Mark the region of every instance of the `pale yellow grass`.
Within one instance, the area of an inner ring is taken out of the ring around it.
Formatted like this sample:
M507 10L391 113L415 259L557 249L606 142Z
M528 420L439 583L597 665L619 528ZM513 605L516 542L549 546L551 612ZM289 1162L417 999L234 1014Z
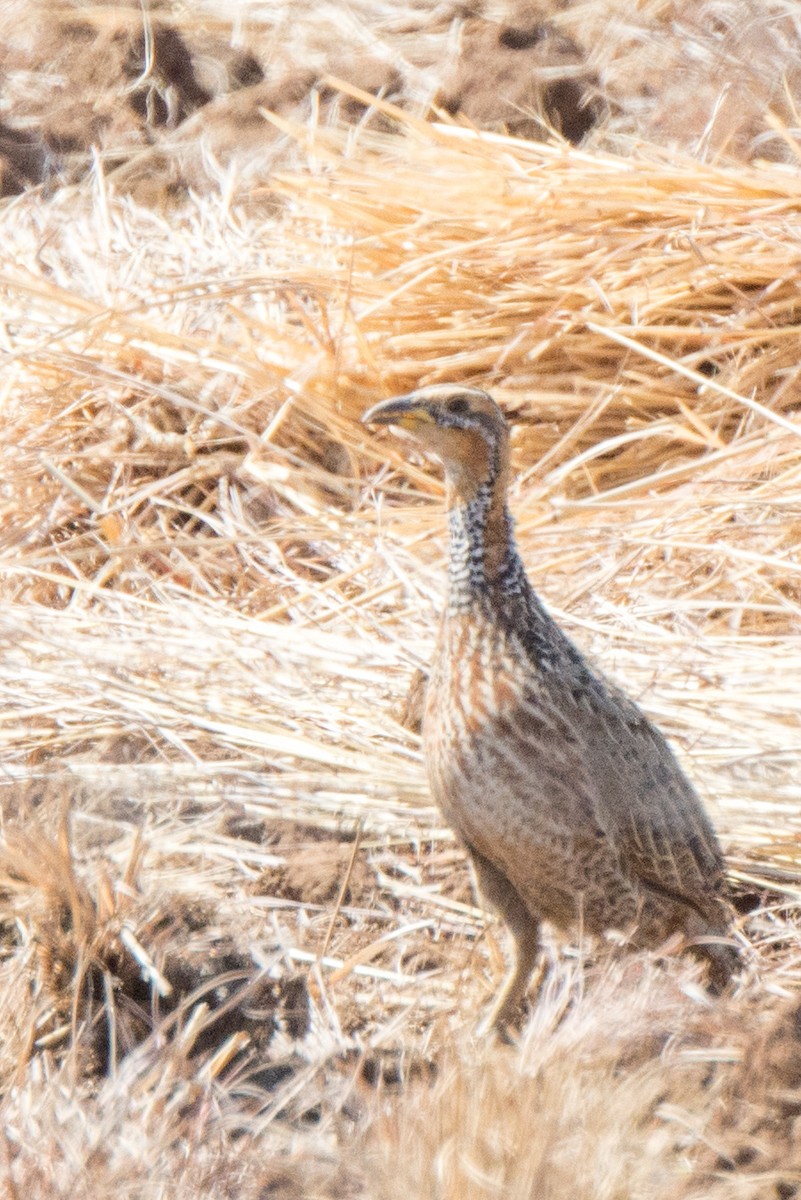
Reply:
M20 199L4 211L5 236L16 252L3 268L2 661L5 859L3 1063L8 1194L288 1195L494 1197L717 1195L745 1197L799 1175L765 1150L703 1184L693 1173L748 1040L797 989L801 962L794 909L799 893L801 414L798 386L800 179L789 168L714 168L675 158L602 156L400 119L397 135L283 126L294 166L246 191L232 171L219 192L163 216L116 197L99 171L88 187ZM717 818L737 878L765 902L745 930L756 950L741 997L708 1011L691 964L600 956L585 973L551 947L553 978L518 1052L477 1044L474 1021L503 973L500 944L453 878L464 869L426 792L418 742L392 715L414 669L428 663L443 582L442 486L436 471L391 438L373 438L357 421L367 404L415 383L458 378L488 386L516 423L514 504L522 549L541 592L572 634L629 687L671 736ZM295 973L310 978L309 1032L211 1045L192 1057L205 999L189 990L176 1011L123 1054L138 1028L113 980L160 980L182 938L199 958L225 939L280 989ZM287 817L314 831L354 836L373 882L325 901L271 893L269 875L296 852L291 838L273 847L269 831ZM13 854L17 825L57 844L63 801L72 801L71 851L58 868L85 887L99 929L88 942L61 899L58 946L41 906L54 889ZM404 1052L410 1095L366 1094L358 1056ZM85 1026L99 1010L116 1049L102 1077L92 1074ZM93 1010L70 973L90 945L97 964ZM289 1071L282 1084L247 1075L278 1059ZM176 910L193 903L208 911L164 933ZM231 816L261 823L255 840L232 833Z

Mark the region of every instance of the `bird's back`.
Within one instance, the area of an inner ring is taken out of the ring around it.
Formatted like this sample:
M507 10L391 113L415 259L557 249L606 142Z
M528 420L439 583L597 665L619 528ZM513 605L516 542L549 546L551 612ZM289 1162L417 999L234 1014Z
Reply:
M471 847L496 863L534 910L563 926L580 919L592 931L633 924L648 907L654 927L645 940L656 941L680 922L680 910L686 908L715 923L723 861L714 831L698 798L666 742L634 702L595 671L549 617L532 591L510 620L490 610L447 615L441 628L436 667L428 692L424 730L432 788L447 816Z

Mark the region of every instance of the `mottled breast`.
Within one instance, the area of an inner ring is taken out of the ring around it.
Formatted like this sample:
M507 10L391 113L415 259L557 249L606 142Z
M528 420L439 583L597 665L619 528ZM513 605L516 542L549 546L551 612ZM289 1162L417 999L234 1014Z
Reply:
M524 844L528 858L572 853L576 839L595 836L591 781L586 778L569 717L550 701L548 671L539 671L511 632L472 613L451 615L443 622L432 677L427 694L423 733L432 794L449 822L473 847L493 858L519 855Z

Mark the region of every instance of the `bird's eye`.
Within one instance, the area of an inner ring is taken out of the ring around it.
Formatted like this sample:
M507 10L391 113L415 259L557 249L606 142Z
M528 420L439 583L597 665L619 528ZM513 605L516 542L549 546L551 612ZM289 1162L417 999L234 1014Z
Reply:
M449 401L447 405L447 411L452 414L456 415L468 413L469 409L469 403L464 397L459 397Z

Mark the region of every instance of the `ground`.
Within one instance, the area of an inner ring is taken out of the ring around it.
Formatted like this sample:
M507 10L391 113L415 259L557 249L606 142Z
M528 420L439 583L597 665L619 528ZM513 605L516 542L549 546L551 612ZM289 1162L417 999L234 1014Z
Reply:
M0 566L4 626L0 875L1 1177L10 1196L343 1197L778 1199L800 1195L799 842L801 453L799 449L798 24L792 5L777 2L477 4L292 3L288 5L5 5L0 80L3 215ZM358 420L370 403L418 384L453 379L488 386L514 423L512 503L524 558L550 609L599 665L624 683L669 736L720 829L746 971L732 992L712 1002L692 960L547 934L544 977L515 1046L476 1032L506 969L505 933L476 899L464 855L429 800L420 750L418 711L444 585L443 486L436 467Z

